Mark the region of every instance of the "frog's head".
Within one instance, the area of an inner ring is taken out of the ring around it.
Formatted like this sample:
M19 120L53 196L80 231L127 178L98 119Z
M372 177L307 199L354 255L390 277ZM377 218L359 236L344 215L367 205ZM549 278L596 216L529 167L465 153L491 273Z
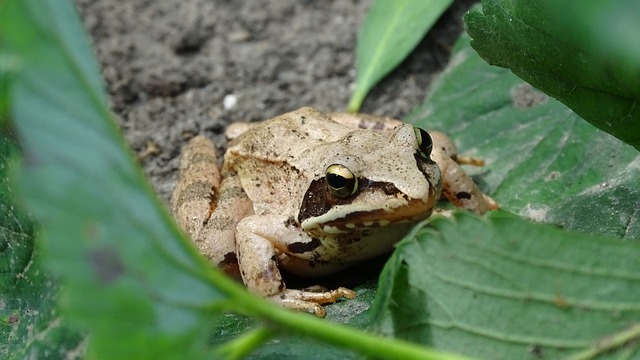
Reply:
M392 131L356 130L335 141L323 145L322 149L317 149L319 174L310 184L303 198L298 215L298 220L304 230L327 234L337 234L351 232L403 222L410 222L425 218L430 215L441 194L440 171L436 163L431 159L432 141L428 133L405 123Z

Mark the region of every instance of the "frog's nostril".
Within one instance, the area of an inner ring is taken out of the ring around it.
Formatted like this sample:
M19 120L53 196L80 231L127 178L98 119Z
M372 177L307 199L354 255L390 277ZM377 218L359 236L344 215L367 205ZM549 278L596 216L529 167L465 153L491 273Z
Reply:
M388 195L393 195L397 193L398 193L398 189L392 183L388 183L384 185L382 189L385 194Z

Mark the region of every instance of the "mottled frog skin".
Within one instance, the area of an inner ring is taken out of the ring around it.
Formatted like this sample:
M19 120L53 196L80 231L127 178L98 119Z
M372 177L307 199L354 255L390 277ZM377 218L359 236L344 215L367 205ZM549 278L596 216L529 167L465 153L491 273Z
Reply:
M453 143L441 133L429 133L394 119L352 114L325 114L311 108L302 108L257 124L236 123L227 130L230 141L221 170L216 165L216 150L211 141L201 136L194 137L183 150L179 180L172 198L172 211L179 224L211 262L230 274L238 274L249 290L283 306L325 316L325 311L321 304L333 302L342 297L353 298L356 293L344 287L329 291L289 290L281 278L280 268L302 276L322 276L342 270L354 264L388 252L416 223L431 214L442 193L457 206L481 213L499 207L492 199L483 194L459 166L458 162L480 164L479 160L457 156Z

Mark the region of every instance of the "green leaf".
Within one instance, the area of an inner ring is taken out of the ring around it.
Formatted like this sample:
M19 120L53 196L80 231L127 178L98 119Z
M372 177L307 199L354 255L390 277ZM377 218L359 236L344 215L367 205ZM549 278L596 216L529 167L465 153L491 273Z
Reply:
M35 253L34 244L34 229L31 220L15 204L15 193L13 184L9 180L9 172L18 152L14 138L6 131L0 130L0 292L1 296L0 315L0 359L44 358L50 356L57 358L74 358L74 352L81 356L81 351L77 351L78 347L82 343L83 337L68 328L55 308L53 300L57 292L57 285L42 268Z
M202 358L205 354L205 341L214 325L223 323L218 308L234 309L258 317L268 325L248 334L244 333L223 345L215 339L215 348L225 354L245 353L269 336L279 341L289 337L287 331L305 338L312 337L338 346L356 349L372 356L391 358L400 354L405 358L458 358L414 345L373 336L311 317L277 308L237 290L200 258L190 244L181 238L135 165L110 117L94 64L80 25L67 1L6 0L0 13L0 34L11 34L1 40L2 50L18 57L23 71L16 75L11 85L11 112L25 155L20 181L20 194L43 227L39 239L47 269L59 274L64 284L61 305L70 322L91 331L89 356L100 358ZM483 128L464 123L448 127L443 116L441 125L459 135L461 149L483 155L484 151L500 149L510 156L509 148L497 138L481 138ZM544 171L531 175L522 162L513 160L504 164L521 169L513 177L503 168L496 179L508 179L515 187L526 174L525 185L530 186ZM515 207L520 199L497 187L503 182L487 178L486 189L498 189L496 195L506 208ZM630 148L620 144L620 153L609 170L614 174L628 160L626 170L634 171ZM498 95L473 99L492 116L495 109L482 102L497 98L502 105L513 97L503 88L497 86ZM507 127L507 133L514 136L517 147L522 145L516 135L529 136L520 123L513 129ZM543 204L554 203L537 192L530 197ZM490 162L485 171L493 170L498 158L487 157ZM584 184L599 183L600 171ZM525 143L524 151L545 147ZM460 111L464 101L458 97L457 109L439 109ZM473 68L464 58L457 58L458 63ZM286 350L285 346L272 352L271 357ZM629 202L637 201L636 193L631 193ZM454 87L470 84L463 82L448 85ZM534 128L547 129L539 121ZM543 113L542 105L531 108ZM480 72L478 76L500 77ZM546 126L558 127L557 121ZM622 330L609 335L625 334ZM620 189L617 183L610 188ZM521 159L529 159L527 152Z
M640 28L640 3L633 0L622 0L606 3L596 0L569 1L539 0L540 8L536 10L543 16L550 19L553 26L558 28L554 32L567 42L572 44L576 44L578 48L583 49L600 60L614 66L612 70L616 73L631 71L630 76L636 75L640 62L640 40L637 35ZM620 81L632 80L625 78L619 78Z
M250 353L247 358L252 359L280 359L284 356L296 359L307 359L317 357L320 353L323 358L358 359L363 356L354 351L328 344L315 339L287 332L273 336L271 340ZM352 300L339 302L335 304L327 305L327 316L323 321L344 324L357 329L366 330L370 323L370 306L374 299L378 281L372 280L362 285L351 289L357 292L357 297ZM212 336L214 345L223 344L256 327L256 321L241 315L228 315L218 323Z
M440 130L448 134L457 144L461 153L477 156L485 160L488 165L480 168L467 168L468 172L475 175L481 187L495 197L503 209L538 221L558 224L568 228L593 233L606 234L626 239L640 239L640 162L640 156L636 150L585 122L559 102L547 97L504 69L487 65L469 46L469 39L465 36L456 46L450 65L433 85L427 101L406 119L428 129Z
M495 198L506 210L540 222L551 223L582 232L577 233L527 221L501 212L490 214L488 220L459 212L452 220L438 218L416 229L415 233L400 244L382 274L374 310L374 330L445 350L451 349L482 358L555 358L572 355L585 359L616 348L616 355L636 355L639 330L635 325L640 315L640 303L635 289L640 278L637 262L640 252L637 242L623 242L618 239L640 239L640 156L635 149L583 121L569 109L523 82L507 69L489 66L469 47L469 38L465 36L456 44L449 67L433 85L427 100L407 119L423 128L444 131L455 141L461 153L482 158L488 163L482 168L466 167L481 187Z
M394 1L376 0L372 5L359 32L357 43L356 58L356 88L349 102L348 111L353 112L358 111L366 95L376 83L397 66L416 46L440 16L451 4L453 0L398 0Z
M610 351L638 355L640 334L640 265L637 260L640 255L640 244L564 231L550 226L531 223L502 212L496 212L483 219L471 214L458 212L453 219L435 218L429 226L418 230L401 244L390 262L379 291L383 306L377 309L378 330L394 336L487 359L559 358L570 355L602 355Z
M123 151L123 141L109 114L97 67L78 17L69 1L4 1L0 21L5 49L20 57L23 69L15 78L11 88L11 115L26 157L19 179L19 193L42 226L39 239L46 265L65 281L60 304L69 320L91 331L90 355L103 358L195 358L204 356L206 335L216 317L206 309L226 298L210 284L209 278L218 276L188 243L184 242L150 189L130 155Z
M587 1L578 3L541 0L528 1L484 0L481 7L477 7L468 13L465 19L474 49L491 64L509 68L518 76L569 106L579 115L597 127L640 149L640 109L635 105L640 99L640 64L637 60L638 42L636 34L640 31L640 17L637 2L631 0L618 2L614 5L605 2ZM618 17L623 12L626 16ZM627 46L630 50L622 51Z

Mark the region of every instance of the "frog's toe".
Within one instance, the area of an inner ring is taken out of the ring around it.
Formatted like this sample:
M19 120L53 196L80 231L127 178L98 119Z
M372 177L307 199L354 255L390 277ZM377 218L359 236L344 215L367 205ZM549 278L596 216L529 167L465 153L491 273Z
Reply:
M321 304L332 303L344 297L350 299L355 298L356 294L354 291L343 287L334 290L328 291L304 290L287 289L278 296L284 296L289 299L306 301Z
M268 297L266 299L282 307L286 308L300 311L304 311L315 315L319 317L326 317L326 311L322 305L313 302L290 298L286 296L286 291L280 294Z
M344 298L353 299L356 295L355 291L342 287L335 290L318 292L311 291L288 289L285 290L279 294L267 297L268 300L279 305L287 308L309 312L314 314L319 317L324 317L326 314L326 310L320 305L323 304L332 303L344 297Z
M492 198L485 194L483 194L483 196L485 203L486 203L489 210L496 210L500 209L500 205Z
M476 157L470 156L460 155L456 155L454 159L458 164L462 164L476 166L480 167L485 165L485 161L482 159Z

